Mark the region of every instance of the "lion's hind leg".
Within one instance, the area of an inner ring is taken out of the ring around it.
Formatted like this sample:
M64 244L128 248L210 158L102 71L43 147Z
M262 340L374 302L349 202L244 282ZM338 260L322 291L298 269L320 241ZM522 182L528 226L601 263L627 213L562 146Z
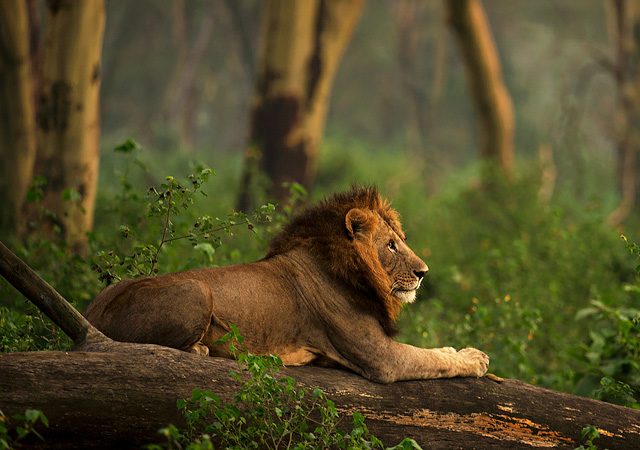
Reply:
M157 344L206 356L209 352L207 345L203 344L202 340L209 330L211 324L214 303L212 290L205 283L192 279L177 280L170 278L159 277L142 279L131 284L114 299L103 313L99 328L108 336L117 341Z

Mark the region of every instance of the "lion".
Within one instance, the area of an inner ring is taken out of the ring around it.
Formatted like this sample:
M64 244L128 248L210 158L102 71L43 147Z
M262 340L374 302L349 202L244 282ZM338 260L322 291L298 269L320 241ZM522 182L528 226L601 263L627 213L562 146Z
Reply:
M415 301L416 292L428 270L427 266L408 246L397 214L374 187L354 187L349 191L336 194L294 217L272 241L264 258L252 263L191 270L176 273L123 281L105 288L83 313L90 322L109 337L118 341L157 344L203 355L232 357L227 346L217 341L229 331L229 324L235 325L244 337L243 345L253 354L276 354L287 366L314 364L348 369L374 382L389 383L402 380L481 376L488 370L489 357L473 347L457 351L451 347L426 349L400 343L393 339L397 332L395 321L403 305Z

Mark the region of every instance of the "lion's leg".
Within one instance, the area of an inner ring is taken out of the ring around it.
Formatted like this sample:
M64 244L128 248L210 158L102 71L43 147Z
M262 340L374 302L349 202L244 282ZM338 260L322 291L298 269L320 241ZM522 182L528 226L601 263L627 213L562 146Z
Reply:
M173 294L176 301L174 304L179 305L179 311L176 311L179 320L175 328L174 345L169 345L181 350L205 356L209 356L209 347L203 342L208 334L211 327L214 303L213 294L208 285L196 280L185 280L181 286L177 286Z
M176 281L162 278L146 278L131 284L114 299L99 321L99 329L112 339L125 342L148 343L162 345L197 354L208 355L208 347L201 342L210 327L213 311L213 294L209 286L202 282L190 279Z
M229 343L225 343L219 344L215 342L232 330L222 321L218 318L214 312L211 316L210 325L201 339L202 344L207 347L207 354L211 356L227 357L228 358L232 356L229 350Z

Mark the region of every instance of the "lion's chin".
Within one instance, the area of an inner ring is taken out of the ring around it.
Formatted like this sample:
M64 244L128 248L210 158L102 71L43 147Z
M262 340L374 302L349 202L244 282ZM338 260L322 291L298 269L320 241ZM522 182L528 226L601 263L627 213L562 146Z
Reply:
M416 292L415 290L405 291L399 290L401 291L394 291L393 295L404 303L407 304L414 302L416 297Z

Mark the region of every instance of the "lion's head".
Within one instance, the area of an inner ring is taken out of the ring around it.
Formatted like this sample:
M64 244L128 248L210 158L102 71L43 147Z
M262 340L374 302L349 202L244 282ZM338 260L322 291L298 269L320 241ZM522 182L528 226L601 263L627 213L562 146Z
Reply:
M388 335L396 332L394 323L403 303L411 303L415 298L415 293L428 269L426 265L408 246L397 214L381 196L375 187L354 187L351 191L336 194L320 203L307 209L290 221L281 233L274 238L267 253L267 258L301 247L307 249L334 277L352 287L367 294L373 301L366 306L378 317Z

